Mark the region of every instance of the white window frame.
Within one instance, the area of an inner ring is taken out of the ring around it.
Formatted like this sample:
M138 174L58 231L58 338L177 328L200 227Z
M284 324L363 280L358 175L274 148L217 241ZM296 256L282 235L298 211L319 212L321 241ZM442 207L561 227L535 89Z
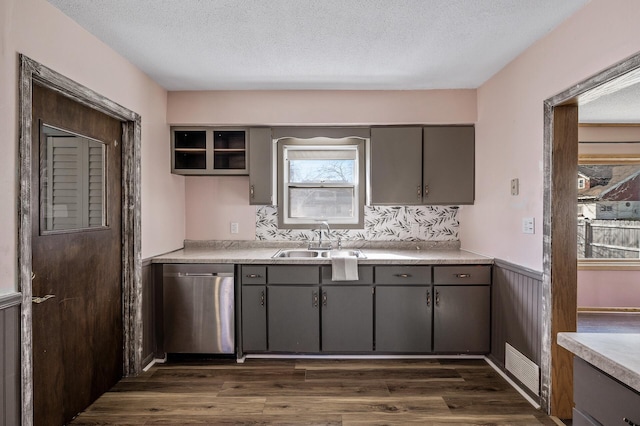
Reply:
M366 139L358 137L334 138L317 137L308 139L294 138L282 138L277 140L277 157L278 227L284 229L316 229L320 221L327 221L333 228L344 229L364 229L364 206L366 185L365 178ZM317 185L293 184L289 182L289 170L287 157L289 150L306 150L304 149L323 150L355 150L356 160L353 184L329 183ZM293 218L289 216L289 190L292 187L354 187L354 217L350 219L331 217Z

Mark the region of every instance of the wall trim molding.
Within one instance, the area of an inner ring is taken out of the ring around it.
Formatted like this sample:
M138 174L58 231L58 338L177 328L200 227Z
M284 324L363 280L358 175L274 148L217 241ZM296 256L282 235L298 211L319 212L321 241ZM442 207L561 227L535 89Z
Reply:
M536 280L542 281L543 277L543 272L531 269L499 259L494 259L494 264L499 267L512 271Z
M22 293L10 293L5 295L0 295L0 311L11 307L20 305L22 301Z

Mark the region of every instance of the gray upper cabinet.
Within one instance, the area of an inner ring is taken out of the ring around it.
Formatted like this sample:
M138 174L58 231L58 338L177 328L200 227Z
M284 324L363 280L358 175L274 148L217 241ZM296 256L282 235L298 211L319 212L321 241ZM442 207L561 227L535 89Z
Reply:
M272 135L271 128L249 128L249 135L249 203L252 205L273 205L272 191L273 187L272 159L273 151Z
M182 127L171 127L171 136L172 173L186 175L248 175L248 157L247 129L243 128Z
M474 147L474 126L427 126L423 127L388 127L371 129L370 186L370 204L391 205L414 205L418 204L443 205L474 204L474 184L475 156Z
M382 128L372 128L370 143L371 148L370 157L370 203L375 204L398 205L411 205L422 204L422 127L384 127Z
M464 204L474 204L474 185L475 163L474 144L475 136L473 126L439 126L437 127L423 127L423 181L424 185L423 194L425 204L453 205Z

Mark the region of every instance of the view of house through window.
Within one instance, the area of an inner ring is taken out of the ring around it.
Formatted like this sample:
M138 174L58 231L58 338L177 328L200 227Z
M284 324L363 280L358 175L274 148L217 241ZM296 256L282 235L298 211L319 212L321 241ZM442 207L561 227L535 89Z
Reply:
M578 259L596 258L601 259L640 259L640 157L637 162L629 158L616 164L604 159L599 163L595 160L579 163L577 182L578 188Z

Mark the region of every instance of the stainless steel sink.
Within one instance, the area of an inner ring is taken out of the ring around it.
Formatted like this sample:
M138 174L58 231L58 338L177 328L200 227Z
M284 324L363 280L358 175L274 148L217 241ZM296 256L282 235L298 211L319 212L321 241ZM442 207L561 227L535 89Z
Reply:
M329 258L339 256L354 256L358 258L366 258L366 256L359 250L331 250L329 251L324 251L320 253L321 258L322 257Z
M299 249L292 250L280 250L272 257L277 258L275 257L292 258L311 258L319 256L319 251Z
M311 250L299 249L282 249L275 253L271 258L316 258L320 257L329 259L334 256L355 256L359 258L367 258L360 250L317 250L309 249Z

